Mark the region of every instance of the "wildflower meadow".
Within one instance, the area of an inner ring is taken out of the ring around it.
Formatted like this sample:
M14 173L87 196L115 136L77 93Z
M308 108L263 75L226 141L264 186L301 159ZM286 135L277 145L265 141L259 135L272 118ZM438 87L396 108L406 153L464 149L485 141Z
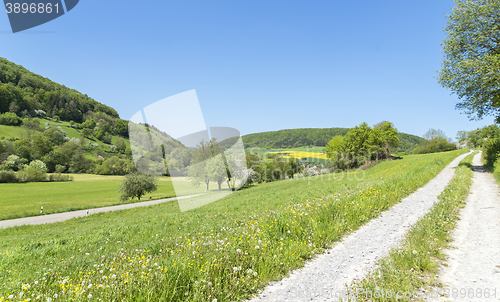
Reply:
M154 206L94 215L46 225L18 227L0 230L0 301L237 301L250 297L270 281L280 279L292 269L300 268L307 260L322 252L343 236L353 231L429 181L457 156L467 150L433 154L406 156L399 160L385 161L365 171L350 171L274 182L243 189L213 203L181 213L176 200Z

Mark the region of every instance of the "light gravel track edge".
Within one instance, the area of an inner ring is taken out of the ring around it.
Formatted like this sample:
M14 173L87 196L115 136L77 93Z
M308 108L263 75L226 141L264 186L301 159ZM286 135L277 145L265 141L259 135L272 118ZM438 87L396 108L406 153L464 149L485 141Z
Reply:
M445 188L453 177L455 169L463 158L470 153L458 156L433 179L400 202L367 223L352 233L333 245L333 247L305 264L303 268L291 272L289 277L268 286L256 297L250 300L251 302L264 301L337 301L345 295L346 286L363 277L374 267L378 259L387 255L390 249L400 243L411 226L430 210L439 195Z

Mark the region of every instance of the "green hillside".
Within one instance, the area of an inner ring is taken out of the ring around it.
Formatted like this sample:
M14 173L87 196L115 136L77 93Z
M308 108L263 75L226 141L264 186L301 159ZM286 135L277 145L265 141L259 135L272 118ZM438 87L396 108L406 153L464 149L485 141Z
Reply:
M302 128L300 129L290 129L257 133L245 135L242 137L245 148L259 147L260 148L288 148L308 146L325 146L335 135L344 135L348 132L349 128Z
M293 148L311 146L325 147L328 142L336 135L340 135L344 136L348 132L349 128L302 128L300 129L290 129L257 133L245 135L242 137L245 148L263 148L270 149ZM403 133L399 133L398 136L400 140L400 146L392 151L397 152L408 152L410 151L420 144L426 141L425 139L414 135Z
M0 114L9 111L15 113L20 116L24 116L36 110L44 110L48 117L58 116L63 120L69 121L72 120L78 123L83 122L86 112L101 112L118 119L119 116L115 109L100 103L85 95L75 90L54 82L39 75L33 73L21 66L13 63L4 58L0 58Z

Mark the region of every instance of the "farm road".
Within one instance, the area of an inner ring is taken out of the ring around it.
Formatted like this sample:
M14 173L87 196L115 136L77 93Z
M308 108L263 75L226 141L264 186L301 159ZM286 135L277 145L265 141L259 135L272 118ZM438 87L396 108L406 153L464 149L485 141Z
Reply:
M0 228L6 228L15 226L28 225L35 225L59 222L71 219L77 217L82 217L87 216L87 210L89 215L99 213L128 209L153 205L174 200L189 198L197 196L202 194L198 194L196 195L181 196L177 197L155 200L120 205L105 207L95 208L86 210L82 210L60 213L45 215L29 217L7 220L0 221Z
M305 264L304 268L291 272L289 277L266 287L259 295L251 300L252 302L261 301L337 301L344 296L345 285L365 276L368 271L375 265L378 258L386 256L391 248L399 244L411 225L428 212L437 200L437 196L443 191L453 176L455 169L459 163L467 154L463 154L455 159L427 184L410 195L394 206L338 242L330 249Z
M452 244L454 248L445 251L449 257L447 262L448 266L442 268L440 274L440 280L444 287L452 293L453 289L457 290L456 298L450 297L442 297L440 301L500 301L500 189L493 175L486 171L480 160L481 152L473 158L474 172L470 195L466 198L466 206L461 210L460 219L452 234L453 240ZM489 288L489 298L484 297ZM466 296L461 299L462 293Z

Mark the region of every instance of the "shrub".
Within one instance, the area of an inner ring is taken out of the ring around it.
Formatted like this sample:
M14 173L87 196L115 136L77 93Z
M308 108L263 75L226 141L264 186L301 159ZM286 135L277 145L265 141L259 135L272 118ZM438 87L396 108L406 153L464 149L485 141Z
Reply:
M489 139L484 142L483 145L483 151L482 158L486 166L491 169L494 165L498 158L500 150L500 139L498 138L492 138L494 139Z
M101 140L103 140L101 141L107 144L111 144L112 140L112 136L108 133L106 133L105 135L104 133L104 137L103 135Z
M55 172L61 174L59 173L64 173L66 170L66 166L58 164L57 166L56 164L55 171Z
M99 166L96 166L94 173L101 175L124 175L133 171L134 169L134 165L132 161L124 159L120 159L117 155L107 159Z
M60 173L56 173L58 174L53 174L49 175L49 181L72 181L73 179L74 178L70 175L64 175Z
M4 163L5 167L9 170L18 171L20 168L20 157L12 154L13 155L9 155Z
M9 112L5 112L7 113L0 114L0 124L5 125L17 126L21 124L22 122L22 121L15 113Z
M60 117L56 115L53 117L53 119L55 122L59 122L60 121Z
M24 182L39 182L46 181L47 179L47 174L40 169L32 167L27 167L27 168L23 170L18 173L18 177L19 181Z
M43 172L47 172L47 168L44 162L43 162L39 160L33 160L29 165L29 167L31 167L42 170Z
M18 182L18 180L14 172L12 171L0 171L0 183L13 183Z

